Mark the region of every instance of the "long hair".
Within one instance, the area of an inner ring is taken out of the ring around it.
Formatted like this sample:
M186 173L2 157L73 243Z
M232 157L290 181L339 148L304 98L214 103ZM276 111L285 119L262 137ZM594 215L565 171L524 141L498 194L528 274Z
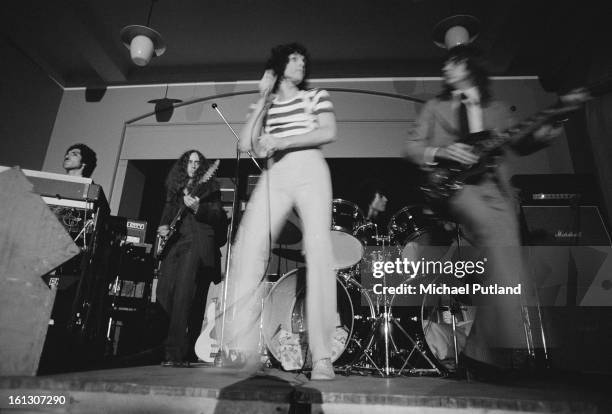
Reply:
M465 62L466 68L470 75L472 81L479 91L482 104L486 104L491 100L490 81L488 72L478 50L471 46L467 45L461 45L451 48L448 52L444 62ZM453 88L445 82L443 91L438 97L445 100L451 99Z
M289 60L289 56L294 53L298 53L304 57L304 75L301 83L297 85L298 89L303 90L307 89L307 82L310 72L310 56L306 48L302 45L298 43L292 43L288 44L284 44L276 46L271 50L271 54L266 65L266 69L272 69L278 77L272 90L273 94L277 91L283 76L286 67Z
M76 149L80 150L81 156L81 161L85 166L82 173L84 177L90 178L92 174L97 165L97 157L96 152L86 145L81 143L77 143L72 145L66 150L66 154L72 150L72 149Z
M171 168L166 178L165 184L167 197L167 201L178 198L183 196L183 189L186 188L190 192L200 180L210 164L201 152L192 149L185 152L177 159ZM190 157L192 153L197 153L200 160L200 165L194 174L193 180L190 181L190 178L187 173L187 168Z

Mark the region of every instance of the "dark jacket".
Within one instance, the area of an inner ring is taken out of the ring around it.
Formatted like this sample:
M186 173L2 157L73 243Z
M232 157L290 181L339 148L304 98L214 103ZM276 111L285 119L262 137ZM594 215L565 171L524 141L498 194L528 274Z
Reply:
M196 213L185 207L182 216L183 217L178 226L176 235L170 243L175 243L179 240L191 240L200 260L202 266L213 268L213 272L210 276L213 282L218 283L221 279L221 265L220 261L221 255L219 248L226 243L228 221L227 216L222 207L220 196L220 189L218 183L213 179L194 195L200 196L200 203ZM169 225L184 204L182 195L172 198L167 198L159 225ZM167 246L171 249L172 245Z

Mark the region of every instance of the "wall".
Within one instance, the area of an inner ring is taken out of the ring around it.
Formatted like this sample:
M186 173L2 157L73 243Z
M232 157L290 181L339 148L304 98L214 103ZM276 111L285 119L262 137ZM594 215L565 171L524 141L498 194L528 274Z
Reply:
M19 50L5 37L0 37L0 53L4 62L0 66L0 78L2 82L0 89L0 113L2 117L0 124L0 165L6 165L11 166L18 165L24 168L38 170L42 169L54 122L56 118L63 92L62 88L51 79L36 65Z
M98 153L99 164L93 179L104 187L113 212L117 213L129 159L174 159L187 148L197 148L211 158L235 158L235 139L210 105L215 101L230 124L238 131L244 121L249 104L256 99L254 94L231 95L257 89L255 80L229 83L178 85L164 86L142 86L109 88L100 102L86 102L84 89L67 89L62 100L44 165L44 170L61 172L61 160L66 147L77 141L85 142ZM394 157L399 155L407 133L420 109L421 104L393 97L358 92L332 91L338 122L338 141L324 148L326 157ZM311 81L313 87L346 89L402 95L423 100L428 99L439 91L441 82L439 78L407 79L387 79L348 79ZM543 91L536 78L506 78L494 80L493 85L495 95L516 107L515 116L520 119L553 102L554 96ZM565 137L561 137L551 147L530 156L511 159L511 172L524 174L543 173L572 173L572 167ZM207 96L212 99L176 108L169 122L157 122L154 115L139 118L153 111L154 104L147 102L165 97L188 102ZM126 187L125 191L135 190Z

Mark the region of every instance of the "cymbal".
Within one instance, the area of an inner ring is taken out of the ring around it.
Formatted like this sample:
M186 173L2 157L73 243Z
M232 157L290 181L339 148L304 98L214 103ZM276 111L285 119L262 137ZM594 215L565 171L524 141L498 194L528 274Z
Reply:
M284 258L297 262L303 263L305 262L305 258L300 250L294 249L277 248L273 248L272 251L275 254L283 258Z
M300 229L296 225L290 221L286 221L284 226L279 235L276 241L277 244L281 244L286 245L294 244L300 242L302 239L302 233Z

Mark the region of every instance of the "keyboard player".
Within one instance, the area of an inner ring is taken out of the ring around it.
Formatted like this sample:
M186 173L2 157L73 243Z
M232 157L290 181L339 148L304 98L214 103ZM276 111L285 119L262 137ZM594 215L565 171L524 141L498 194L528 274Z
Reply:
M95 151L86 145L81 143L77 143L70 146L66 151L63 163L63 167L68 175L85 177L90 178L97 164L97 157Z

